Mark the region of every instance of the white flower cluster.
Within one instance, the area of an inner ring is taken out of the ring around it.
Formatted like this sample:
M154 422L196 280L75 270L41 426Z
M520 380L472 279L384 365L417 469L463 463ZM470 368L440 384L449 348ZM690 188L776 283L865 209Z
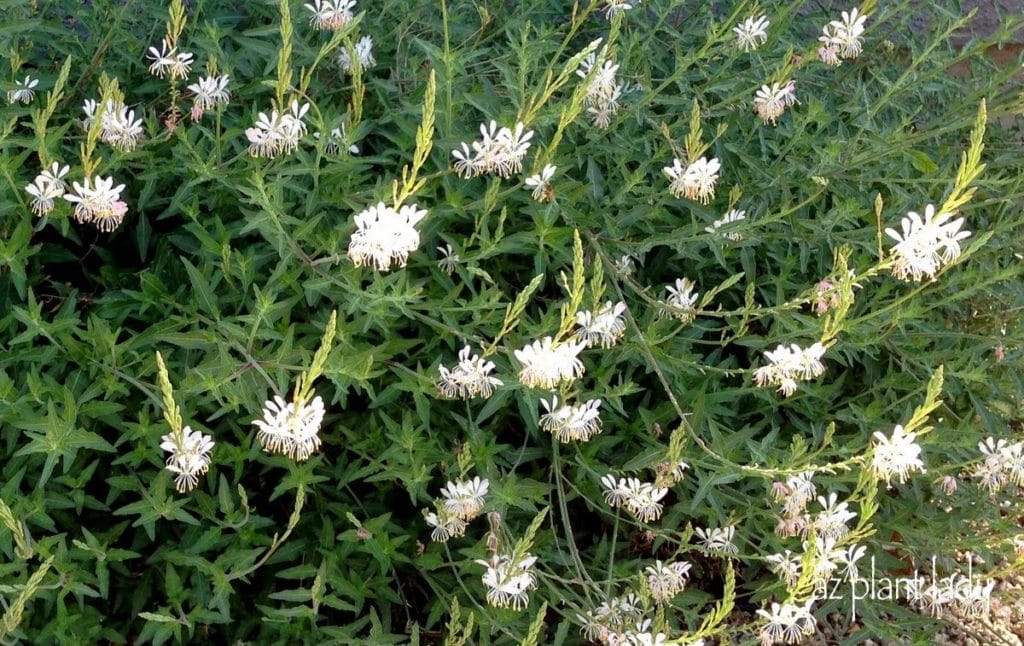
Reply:
M770 23L765 14L758 17L750 16L744 21L733 28L737 39L737 45L742 51L747 52L755 50L760 45L764 44L767 40L767 35L766 30Z
M305 8L312 13L310 23L315 29L335 31L342 29L353 19L353 12L357 0L313 0L313 4L304 4Z
M784 84L777 82L771 84L771 86L764 85L756 92L754 100L755 111L765 124L776 125L778 118L782 116L786 108L798 103L795 95L796 83L791 80Z
M598 641L607 642L609 633L621 633L634 626L643 619L643 612L640 599L635 593L630 593L604 601L596 608L583 614L576 614L577 618L582 626L581 631L588 641Z
M624 85L617 80L617 72L620 66L611 60L606 59L598 66L598 57L596 53L591 53L581 61L580 66L576 73L579 77L585 79L590 76L591 80L587 86L584 102L588 112L592 117L594 126L603 129L609 126L612 118L619 109L619 100L624 90Z
M489 480L476 477L471 480L449 482L441 491L442 499L437 502L435 512L424 512L425 521L432 527L431 539L437 542L445 542L451 538L463 536L469 523L481 513L489 487Z
M777 391L787 397L791 396L797 389L799 381L805 381L819 377L824 371L824 365L821 360L826 352L822 343L818 342L805 349L796 344L788 346L780 345L773 351L768 351L764 353L769 363L757 369L754 374L755 383L760 387L769 386L777 386Z
M979 581L957 572L937 581L930 578L908 579L908 598L922 612L937 618L944 615L951 619L958 619L957 615L983 619L991 613L991 596L996 583L994 579Z
M152 47L148 48L147 56L152 62L149 67L149 73L162 79L169 74L171 79L184 79L188 76L193 60L193 54L186 52L178 52L176 46L171 46L166 38L161 41L160 48Z
M81 185L77 182L72 182L72 191L65 193L63 199L75 204L74 217L77 222L90 223L97 227L100 231L107 232L113 231L122 221L127 211L127 204L119 198L124 185L113 186L113 177L97 177L93 180L87 177Z
M822 44L818 50L818 54L821 61L832 66L837 66L841 63L841 59L856 59L862 51L864 27L867 16L858 14L858 9L854 8L850 12L842 11L842 20L833 20L823 28L823 34L818 39Z
M299 141L308 131L303 119L310 108L310 103L301 104L296 100L292 100L288 111L280 112L276 109L272 109L269 118L266 113L260 112L254 126L245 130L246 136L249 142L249 154L255 157L274 158L281 154L290 154L298 148Z
M373 54L373 38L367 35L362 37L355 43L353 47L355 54L355 66L361 72L375 65L376 60ZM351 55L347 48L341 47L338 56L338 64L345 73L351 74L353 71L353 60Z
M211 460L211 452L215 444L211 436L192 430L189 426L185 426L182 430L180 437L173 433L162 436L161 448L169 453L166 462L166 468L171 472L176 474L175 483L177 491L183 493L191 490L197 486L200 476L208 472Z
M721 165L717 157L709 160L704 156L684 167L682 161L677 158L673 160L673 165L663 168L663 173L670 181L669 190L675 197L696 200L706 205L713 199Z
M38 86L39 80L26 76L24 80L15 81L15 88L7 92L7 99L9 103L13 103L20 102L24 104L31 103L35 96L34 88Z
M775 532L781 537L795 536L805 532L807 524L804 514L807 504L816 497L816 488L812 480L813 471L807 471L791 476L784 482L777 482L773 484L772 492L775 499L783 501L783 512Z
M61 166L58 162L54 162L49 169L45 169L29 184L24 188L33 198L31 205L32 211L38 216L46 215L54 209L54 200L60 198L65 194L66 188L63 178L70 170L68 166Z
M785 501L775 533L783 538L799 535L805 537L813 533L819 542L830 539L837 541L845 537L849 531L847 523L856 517L856 513L849 510L847 502L839 502L837 493L831 493L828 497L818 496L817 500L822 510L816 514L811 514L806 511L807 504L815 497L816 489L811 479L812 472L808 471L790 477L786 483L776 482L773 487L773 493L776 499Z
M478 355L472 354L471 348L468 344L459 353L459 362L453 368L449 369L442 365L439 366L439 378L437 382L437 388L442 397L469 399L476 397L489 398L493 393L495 388L504 385L501 380L489 374L496 368L494 363L483 359Z
M487 602L493 606L520 610L526 607L529 601L528 592L536 587L536 578L532 569L538 557L528 554L513 562L512 556L495 554L490 560L477 560L476 563L483 565L486 569L482 577L482 583L487 589Z
M380 271L387 271L394 265L402 268L406 265L409 254L416 250L420 243L420 233L415 227L427 214L426 210L420 209L415 205L403 205L398 211L382 202L370 207L355 216L356 231L352 234L347 254L356 267L373 266Z
M979 451L984 455L984 459L974 468L972 475L977 478L982 486L994 494L1010 483L1019 486L1024 486L1024 442L1009 443L1005 440L989 437L978 444Z
M660 605L669 601L685 588L688 580L691 564L684 561L669 563L664 563L660 560L656 560L654 565L645 567L647 586L653 600Z
M621 339L625 332L626 326L623 316L627 308L624 302L613 303L607 300L595 313L589 310L577 311L576 320L578 327L577 334L578 338L586 342L588 347L596 347L608 348L613 346Z
M866 554L866 547L854 544L844 549L837 546L837 539L827 538L816 543L813 558L809 560L810 583L825 596L829 582L840 565L844 565L844 574L850 582L861 579L857 563ZM804 566L805 554L794 554L788 549L781 553L769 555L766 559L771 569L789 589L793 588L801 578ZM805 553L810 547L809 542L804 541L802 545Z
M96 118L100 118L100 140L123 152L133 151L144 134L141 119L136 119L134 110L130 110L121 102L108 101L97 117L97 112L100 107L97 101L89 99L84 102L83 109L86 115L84 123L88 129Z
M635 517L642 522L652 522L660 518L663 508L661 501L668 492L668 488L659 488L650 483L643 482L636 478L623 478L616 480L610 473L601 479L606 503L613 508L624 507Z
M695 291L696 284L687 278L675 280L675 286L669 285L665 287L670 296L661 304L665 307L660 311L659 315L667 314L685 324L693 321L696 315L696 308L699 292Z
M668 644L668 636L661 632L654 633L652 629L653 623L651 618L646 618L620 632L609 633L606 642L608 646L662 646ZM690 646L703 646L703 640L694 643Z
M723 528L695 528L695 534L699 537L698 544L707 552L725 555L734 555L738 553L738 547L734 544L735 532L735 526L728 526Z
M547 202L554 199L554 192L550 181L557 169L555 165L547 164L543 168L541 173L533 175L524 180L524 187L532 190L531 196L535 201L542 202Z
M515 357L522 365L519 375L520 382L530 388L554 389L561 384L567 384L582 376L585 369L578 356L587 345L586 341L567 341L555 343L551 337L546 337L540 341L535 341L514 352Z
M911 471L925 472L924 464L920 458L921 448L916 442L917 434L913 432L906 433L902 425L896 425L890 438L880 432L874 433L875 443L872 461L872 468L877 478L886 480L887 487L894 476L898 477L900 484L905 483Z
M970 236L972 232L960 230L964 222L964 218L951 219L953 214L945 213L936 214L934 205L928 204L924 216L911 211L902 220L902 235L890 227L885 230L886 234L897 242L890 251L894 261L892 268L893 275L902 280L920 281L926 276L934 279L936 272L945 265L957 259L961 255L960 241Z
M218 106L226 106L230 100L230 92L226 89L229 82L229 76L210 75L206 77L200 77L197 83L192 84L187 87L193 94L193 101L190 115L193 121L197 121L201 119L205 111L213 109Z
M759 609L755 612L767 622L760 628L759 637L762 646L768 646L779 643L790 644L798 644L806 637L814 634L816 627L816 620L811 612L811 606L813 598L802 605L772 603L771 610Z
M530 140L534 134L532 130L526 132L524 124L518 122L513 130L503 126L499 129L497 123L493 120L488 124L480 124L481 139L469 145L463 142L460 149L453 150L452 153L456 160L454 166L456 173L462 178L470 178L489 173L496 174L503 178L507 178L514 174L521 172L523 160L530 146Z
M733 209L725 214L721 219L714 220L711 225L705 228L705 232L712 234L716 233L722 228L740 221L746 219L746 211ZM730 240L736 242L740 241L744 238L741 233L728 230L721 235Z
M551 402L543 398L540 400L547 413L540 418L540 425L543 430L552 434L559 442L566 443L574 441L586 442L601 431L601 421L599 416L601 403L601 399L589 400L583 404L574 406L566 403L559 407L559 401L557 396L553 394Z
M259 429L257 439L265 452L282 454L296 461L305 461L321 447L319 432L325 413L324 403L320 396L316 396L310 401L297 404L292 401L286 402L282 397L274 395L273 400L267 400L264 404L262 420L254 420L253 424Z

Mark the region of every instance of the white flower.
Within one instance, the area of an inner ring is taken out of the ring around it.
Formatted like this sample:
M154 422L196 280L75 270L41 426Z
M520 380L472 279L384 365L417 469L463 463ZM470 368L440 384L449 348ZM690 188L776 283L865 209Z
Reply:
M177 52L177 47L171 47L166 39L162 39L160 48L152 47L148 49L147 56L152 62L148 71L153 75L163 78L169 73L171 79L183 79L187 77L193 60L193 54L186 52Z
M585 341L568 341L555 343L551 337L546 337L541 341L535 341L514 352L514 356L522 365L518 378L526 387L552 389L563 383L570 383L584 374L584 367L578 356L587 345Z
M605 0L605 5L603 9L608 20L612 20L616 14L627 12L643 1L641 0Z
M270 453L282 454L296 461L304 461L319 449L321 443L319 432L325 413L323 401L319 395L309 401L297 406L295 402L287 402L279 396L275 395L273 400L267 400L264 405L262 420L254 420L253 423L259 430L257 438L264 450Z
M448 275L452 275L458 265L461 261L461 257L453 248L450 244L446 243L444 247L435 247L441 253L441 257L438 261L438 267Z
M818 50L819 59L824 63L831 66L838 66L842 63L839 54L839 46L835 44L833 34L829 25L826 25L823 29L823 35L817 39L822 43Z
M451 538L456 537L460 537L464 535L468 525L466 521L458 517L448 513L442 509L437 513L432 512L428 513L424 509L424 517L427 524L434 528L431 533L431 539L436 542L445 542Z
M459 353L459 363L450 370L442 365L438 368L440 376L437 385L438 390L443 397L469 399L475 397L489 397L493 394L495 387L502 386L503 382L499 379L489 375L495 368L495 363L483 360L480 356L472 354L470 346L466 345Z
M369 207L355 216L356 230L352 235L347 254L356 267L372 265L380 271L388 271L393 264L403 268L406 264L409 254L418 248L420 241L420 235L415 226L427 215L427 211L414 205L404 205L397 211L381 202L376 205Z
M210 453L215 444L211 436L192 430L189 426L185 426L180 435L173 433L162 436L161 448L169 453L166 462L166 468L176 475L175 481L176 489L182 493L192 490L198 483L199 477L207 472L211 461Z
M604 348L612 347L621 339L625 332L626 326L623 316L627 308L624 302L613 303L607 300L595 313L588 310L578 311L576 315L576 320L578 327L577 333L578 337L586 342L589 348L597 346Z
M785 550L785 553L769 555L766 560L770 565L771 570L783 581L788 588L792 588L799 580L802 566L802 559L800 555L793 555L790 550Z
M894 261L892 272L895 277L904 280L920 281L924 277L934 278L938 270L957 259L961 254L960 241L970 236L972 232L960 230L964 222L963 217L951 221L952 213L936 213L934 205L928 204L923 219L918 213L910 211L902 220L902 235L890 227L885 230L886 234L897 242L890 251Z
M471 147L463 142L460 149L453 150L452 154L457 159L453 166L460 177L469 178L488 173L496 174L503 178L508 178L513 174L521 172L523 160L530 146L530 140L533 136L533 130L525 131L525 125L517 122L514 129L503 127L499 129L496 122L492 120L489 124L480 124L481 139L472 143Z
M916 442L917 435L913 432L905 433L902 425L896 425L890 439L880 432L873 433L876 441L872 462L873 471L878 479L885 479L887 486L894 475L899 478L900 483L905 483L910 471L925 471L924 465L920 458L921 448Z
M288 112L279 113L277 109L272 110L269 118L264 112L260 112L254 127L246 129L245 133L249 142L249 154L255 157L273 158L283 153L288 155L296 150L300 139L308 131L302 119L311 107L309 103L299 104L297 100L292 100Z
M335 128L331 130L324 146L324 152L331 155L338 154L344 146L350 154L358 155L360 151L359 147L354 144L350 144L344 123L340 128ZM318 140L322 137L320 132L314 132L313 137Z
M108 102L101 118L102 127L100 135L102 140L122 152L129 152L135 149L139 140L143 136L142 119L136 119L134 110L130 110L123 104L116 104Z
M844 573L847 579L851 581L856 581L860 579L859 570L857 564L866 554L866 546L854 544L849 546L837 559L839 563L845 566Z
M1019 486L1024 484L1024 442L1018 442L1011 444L1002 439L997 440L989 437L978 444L979 451L985 456L982 462L974 468L973 475L979 479L981 485L993 493L1003 488L1006 484L1011 482Z
M722 219L714 220L711 226L706 227L705 232L713 234L724 226L744 220L746 215L746 211L733 209L727 212ZM734 241L738 241L742 240L742 234L735 231L728 231L723 234L727 239Z
M849 510L847 502L838 502L838 497L836 493L832 493L826 498L820 495L817 500L823 509L812 520L810 528L819 538L839 540L845 537L849 530L847 523L856 517L856 513Z
M735 526L729 526L722 528L698 528L694 531L699 538L698 542L702 548L710 552L716 552L724 554L738 554L738 548L733 542L735 534Z
M716 157L709 160L702 156L684 169L681 160L674 158L672 166L663 168L663 173L670 181L669 190L676 197L696 200L703 204L708 204L714 196L715 187L719 178L720 162Z
M733 30L736 34L738 47L745 52L753 51L760 45L767 41L767 35L766 30L770 22L764 14L755 19L753 16L748 17L744 22L739 25L734 27Z
M525 188L532 188L532 198L539 202L547 202L554 198L554 192L551 186L550 181L557 169L555 165L546 164L541 173L530 176L524 182Z
M493 606L506 608L510 607L517 611L525 608L529 601L528 592L536 586L536 578L531 570L538 557L527 554L516 562L512 562L512 557L507 555L495 555L489 560L477 560L476 563L483 565L486 569L482 577L482 582L487 589L487 602Z
M757 369L754 374L755 383L761 387L768 385L777 386L779 392L788 397L796 391L798 381L806 381L820 376L824 371L824 365L821 360L826 352L822 343L818 342L805 349L796 344L777 346L775 350L763 353L770 363Z
M97 101L93 99L85 99L82 109L85 114L85 117L82 122L83 127L87 129L90 128L95 118L95 114L98 107Z
M636 263L635 259L630 254L625 254L616 259L613 263L615 270L624 276L628 276L632 274L634 270L634 266Z
M360 40L355 43L353 47L356 57L356 65L361 72L375 65L376 61L373 55L373 39L369 36L363 36ZM341 46L338 56L338 63L345 73L352 73L353 69L352 59L347 48Z
M687 278L676 279L674 288L671 284L665 287L670 296L663 304L666 308L659 313L669 315L684 323L689 323L693 321L696 315L696 305L700 294L695 290L696 284Z
M33 196L32 205L32 211L38 216L42 216L52 211L54 207L54 200L60 198L65 194L66 186L62 178L69 173L69 166L62 166L54 161L50 169L45 169L29 184L25 188L26 192Z
M667 462L659 464L657 468L658 475L654 483L659 486L671 487L680 482L685 477L685 473L690 467L687 462L680 460L674 464Z
M191 117L194 122L201 119L205 111L220 106L227 105L230 100L230 93L227 89L230 77L226 75L221 76L212 75L205 77L200 77L197 83L192 84L187 87L193 94L193 102L191 110Z
M842 11L842 21L830 21L829 26L832 30L830 44L838 48L838 55L845 59L856 59L862 50L863 34L865 30L864 24L867 16L858 14L858 9L854 8L850 12Z
M757 91L754 100L755 111L765 124L776 125L778 119L784 112L787 107L797 102L795 96L795 84L792 80L784 84L776 82L770 86L764 85Z
M554 435L559 442L566 443L573 441L586 442L601 431L601 421L599 415L601 399L589 400L584 404L573 406L566 403L559 407L558 396L553 396L550 404L544 397L540 400L547 413L540 418L540 425L542 429Z
M657 487L650 483L643 482L636 478L625 478L617 480L612 475L607 475L602 478L601 482L604 489L604 496L608 505L614 508L623 506L640 521L651 522L658 519L663 511L663 507L660 501L667 493L669 489Z
M353 18L352 12L356 4L356 0L313 0L313 4L307 4L303 6L313 14L310 19L310 23L316 30L339 30L348 24Z
M38 86L39 80L26 76L24 80L15 81L15 89L7 91L7 99L9 103L19 102L26 104L31 103L35 96L34 88Z
M654 601L659 604L665 603L685 588L691 565L684 561L665 564L656 559L655 565L645 567L648 588Z
M444 509L448 514L466 521L471 520L479 514L484 504L484 499L489 487L489 480L476 477L472 480L464 481L448 482L446 487L442 488L441 493L444 499L443 503Z
M64 199L75 204L74 217L76 221L94 224L100 231L109 232L115 229L122 221L127 211L127 204L120 200L120 193L124 189L124 185L113 186L113 178L96 177L94 182L87 176L80 185L77 181L72 184L73 190L63 195Z
M816 627L816 621L810 610L812 599L802 606L787 604L772 603L770 612L760 608L755 613L765 619L766 623L760 628L759 637L762 646L768 646L775 643L796 644L800 642L803 637L814 634Z

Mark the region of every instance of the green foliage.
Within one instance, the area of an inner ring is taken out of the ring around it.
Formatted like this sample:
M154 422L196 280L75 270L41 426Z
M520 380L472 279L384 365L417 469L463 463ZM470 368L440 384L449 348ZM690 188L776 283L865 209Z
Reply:
M28 74L41 80L34 103L0 106L0 637L27 643L333 643L582 644L580 616L625 593L644 589L645 568L656 560L692 563L687 589L662 606L643 598L655 626L676 640L753 638L755 610L773 601L802 603L815 593L808 573L788 588L768 569L769 554L803 550L800 537L777 537L773 483L812 470L819 495L838 494L858 515L840 546L864 545L885 573L970 550L997 571L1019 570L1012 544L1023 510L1011 486L993 495L971 477L984 437L1022 441L1023 174L1018 66L998 67L982 54L1022 27L1020 18L955 48L950 40L969 20L947 3L867 3L864 53L834 69L816 61L817 35L832 17L814 2L763 3L771 21L766 44L747 54L736 48L733 27L756 11L753 2L644 2L607 20L603 2L364 2L338 32L314 31L300 2L118 3L6 2L0 44L12 63L3 90ZM580 312L597 312L606 301L626 303L624 337L613 347L584 350L585 374L556 393L573 404L600 398L602 431L586 443L560 444L539 425L549 393L521 386L516 350L545 337L571 342ZM966 220L962 254L929 281L910 283L893 278L890 229L929 203ZM55 161L72 168L68 183L99 174L125 184L126 220L110 234L75 221L68 202L37 218L24 187ZM346 258L357 212L383 201L397 208L413 201L428 212L407 265L381 273ZM275 395L300 407L321 396L326 408L319 451L304 463L262 452L253 423ZM521 175L462 179L452 169L452 152L490 120L535 131ZM472 474L490 481L482 518L445 543L434 541L420 510L433 508L442 486ZM777 345L821 341L826 371L788 398L754 383L754 372ZM312 103L298 151L269 160L250 156L245 132L261 112L286 111L292 100ZM538 556L527 609L488 606L480 563L495 553ZM927 471L885 488L871 470L875 433L898 425L917 434ZM160 439L187 426L215 440L209 471L191 493L177 494ZM897 603L861 603L851 641L935 633L942 623ZM468 344L504 383L488 398L461 402L439 397L436 381ZM606 504L600 478L612 473L669 488L660 519L645 523ZM125 102L144 122L145 136L131 152L103 144L101 119L82 125L85 100ZM662 168L704 156L722 161L717 196L707 205L671 196ZM623 92L607 129L594 128L586 91L605 60L617 63ZM193 121L181 112L199 75L229 74L231 101ZM196 56L188 81L152 77L144 53L163 39ZM795 79L798 101L769 127L752 110L756 90ZM685 276L697 284L694 321L666 316L666 286ZM694 530L735 525L738 555L724 559L698 547ZM336 59L372 35L375 65L342 73ZM556 165L549 201L533 200L522 179ZM834 600L814 606L818 620L847 609ZM712 223L734 208L747 216L716 231ZM458 257L448 273L437 250L447 244ZM960 484L953 496L936 485L948 475ZM821 546L812 538L802 560L808 566ZM576 74L591 53L596 61L589 74ZM930 30L908 27L920 11ZM337 151L328 133L345 130Z

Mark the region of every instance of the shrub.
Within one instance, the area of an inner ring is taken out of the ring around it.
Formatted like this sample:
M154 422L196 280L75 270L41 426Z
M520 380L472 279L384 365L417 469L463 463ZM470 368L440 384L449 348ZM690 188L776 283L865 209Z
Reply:
M1 565L2 637L41 643L208 641L380 643L695 643L702 639L796 641L813 632L831 641L935 634L950 622L981 632L1020 567L1021 407L1021 151L1014 69L995 67L981 54L1022 25L952 47L969 18L936 6L923 33L909 3L866 3L841 17L803 3L618 2L424 3L168 3L11 3L1 37L11 55L10 103L1 109L0 291ZM917 587L852 603L861 586L911 576L926 573Z

